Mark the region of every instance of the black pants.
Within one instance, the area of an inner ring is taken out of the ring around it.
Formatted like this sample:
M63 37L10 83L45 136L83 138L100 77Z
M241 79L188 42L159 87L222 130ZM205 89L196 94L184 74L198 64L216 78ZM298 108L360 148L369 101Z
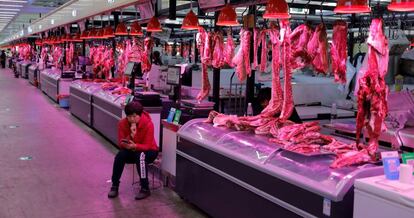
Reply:
M3 69L4 68L6 67L6 61L1 61L1 65Z
M120 180L124 167L126 163L135 163L137 168L138 174L140 177L141 188L145 189L149 189L148 175L147 170L147 165L151 163L156 159L158 155L158 151L145 151L145 152L122 149L117 154L114 161L112 179L112 186L119 186Z

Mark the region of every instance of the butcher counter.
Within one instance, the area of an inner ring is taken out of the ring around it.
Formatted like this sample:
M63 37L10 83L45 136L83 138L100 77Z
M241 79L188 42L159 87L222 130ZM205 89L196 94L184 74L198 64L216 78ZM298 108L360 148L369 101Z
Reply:
M56 102L58 102L58 96L61 95L69 95L69 88L73 80L74 79L65 79L61 78L61 72L59 69L53 68L48 68L50 69L45 69L40 72L40 76L39 78L41 89L44 93Z
M70 87L70 113L100 133L110 141L115 144L118 144L118 122L125 117L124 108L127 95L125 94L117 94L110 90L106 90L102 89L103 83L96 83L88 81L78 80L72 83ZM154 135L157 145L159 145L160 139L161 113L163 107L146 107L144 104L144 110L148 112L154 124Z
M355 179L383 174L383 167L371 164L333 169L329 167L335 158L333 155L306 156L281 149L280 145L269 143L268 137L255 135L250 132L237 132L225 128L215 127L211 124L203 123L203 119L197 119L187 122L178 132L176 158L176 190L179 195L203 210L213 217L272 217L276 214L281 217L352 217L353 211L353 185Z
M101 83L88 82L81 80L76 80L71 84L69 92L70 94L69 98L70 104L70 110L71 114L78 118L89 126L92 126L92 95L101 88Z
M37 86L37 84L39 80L38 75L39 77L38 69L39 71L39 69L37 64L33 64L29 67L28 72L28 79L29 83L35 86Z
M23 61L20 66L21 66L20 74L22 78L28 79L29 69L29 68L33 63L29 61Z

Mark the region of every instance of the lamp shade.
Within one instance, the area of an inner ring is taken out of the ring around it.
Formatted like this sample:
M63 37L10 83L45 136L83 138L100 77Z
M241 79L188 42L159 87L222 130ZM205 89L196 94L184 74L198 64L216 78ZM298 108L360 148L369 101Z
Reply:
M115 36L114 33L113 28L111 26L107 26L104 30L103 35L103 37L108 38L113 38Z
M392 11L405 12L414 11L414 0L392 0L390 4L388 6L388 10Z
M137 22L139 21L135 21L131 24L130 29L130 35L133 36L143 36L142 28L141 27L139 23Z
M88 35L87 39L95 39L97 36L97 30L93 28L93 29L90 30Z
M221 10L216 25L221 26L238 26L239 24L237 20L237 15L234 9L228 4L222 9Z
M185 17L182 24L181 29L190 30L198 30L199 28L198 18L197 17L192 10L190 10Z
M147 31L150 32L162 32L161 24L160 23L157 17L153 16L147 25Z
M339 0L334 10L335 13L347 14L360 13L368 13L372 10L371 9L367 4L367 0Z
M81 38L81 34L79 33L75 33L77 34L73 35L71 41L74 42L82 42L83 40Z
M71 35L69 34L65 34L67 35L62 36L61 41L61 43L68 42L72 41L71 40Z
M266 6L266 8L263 18L268 19L288 19L290 18L289 9L288 5L285 0L269 0Z
M100 39L105 39L104 34L103 36L104 29L100 28L102 29L98 29L96 32L96 34L95 38Z
M81 40L88 39L89 31L85 30L85 32L84 30L80 36L80 38Z
M118 24L116 28L115 35L120 36L124 36L128 35L128 33L126 25L122 22Z
M35 45L39 46L42 45L42 41L40 39L36 39L35 41Z

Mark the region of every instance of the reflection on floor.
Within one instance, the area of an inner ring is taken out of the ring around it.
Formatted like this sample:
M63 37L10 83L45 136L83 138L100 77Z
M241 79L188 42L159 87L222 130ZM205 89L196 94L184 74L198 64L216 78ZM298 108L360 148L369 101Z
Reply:
M153 191L150 198L140 201L134 200L134 191L138 188L131 186L132 175L131 164L125 168L121 182L119 199L111 200L107 199L107 193L110 187L110 179L113 160L116 149L98 134L70 115L68 111L60 108L38 90L29 84L27 80L15 78L10 70L0 69L0 217L4 218L11 217L103 217L206 217L200 211L180 199L174 192L167 188L161 188Z

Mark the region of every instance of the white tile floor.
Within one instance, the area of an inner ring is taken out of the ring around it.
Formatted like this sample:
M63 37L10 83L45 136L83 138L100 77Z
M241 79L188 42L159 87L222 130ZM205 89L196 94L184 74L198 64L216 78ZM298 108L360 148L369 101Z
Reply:
M110 187L110 180L114 154L117 150L99 135L72 116L68 111L60 108L39 90L31 85L24 79L15 79L10 69L0 69L0 218L17 217L43 218L48 217L205 217L199 211L181 200L174 192L167 188L163 188L153 191L152 196L142 201L134 201L134 189L131 185L132 172L129 166L124 170L124 174L121 180L120 194L119 198L112 200L107 199L107 193ZM20 160L21 157L30 157L32 160Z

